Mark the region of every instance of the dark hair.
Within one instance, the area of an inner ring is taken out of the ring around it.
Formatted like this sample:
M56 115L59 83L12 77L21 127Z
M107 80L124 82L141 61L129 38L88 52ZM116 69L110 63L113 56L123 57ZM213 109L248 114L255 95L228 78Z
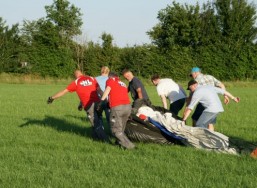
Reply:
M197 83L197 81L193 79L189 81L188 84L187 90L191 90L190 89L189 87L192 85Z
M114 72L110 72L108 76L111 77L118 77L118 75Z
M158 74L155 74L151 77L151 81L153 81L161 78L160 77Z
M126 68L122 71L122 75L123 75L128 72L132 72L128 69Z

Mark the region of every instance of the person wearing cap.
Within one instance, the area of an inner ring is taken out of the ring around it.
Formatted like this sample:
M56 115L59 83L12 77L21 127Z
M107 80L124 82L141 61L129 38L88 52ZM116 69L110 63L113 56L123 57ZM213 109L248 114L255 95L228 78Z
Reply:
M191 72L190 76L195 80L197 81L199 85L210 85L224 89L225 89L225 87L223 83L215 78L214 76L203 74L201 73L201 69L198 67L193 67L191 71Z
M131 149L135 148L135 146L127 137L124 132L126 125L126 124L131 113L131 109L130 100L128 95L127 88L126 84L120 80L116 73L111 72L110 71L108 80L106 82L106 87L104 92L101 98L101 102L98 106L97 110L101 112L101 103L104 102L108 95L109 99L109 104L111 112L110 113L110 119L111 129L112 133L116 139L116 142L121 146L127 149Z
M236 102L237 103L239 102L239 98L234 96L230 93L223 89L209 85L202 86L198 84L199 83L195 80L190 80L188 83L188 87L187 89L191 91L193 93L192 96L191 100L189 104L186 108L183 115L183 121L186 121L190 114L197 104L200 103L204 108L204 110L200 116L196 123L196 126L199 127L207 128L210 130L214 131L214 124L216 123L216 119L218 114L224 111L222 104L219 98L218 94L221 94L230 98Z
M226 89L224 84L213 76L211 75L202 74L201 71L202 70L198 67L193 67L191 71L190 76L200 85L211 85L225 90ZM196 126L196 123L199 118L204 110L204 107L200 104L198 104L192 116L193 124L193 126ZM224 96L224 103L227 104L229 103L229 98L226 96ZM190 93L188 98L187 105L188 105L191 99L192 93Z
M132 107L135 108L139 108L143 103L149 106L151 105L151 102L144 86L142 82L136 77L133 74L129 69L124 69L122 72L123 76L129 83L128 88L128 92L130 92L133 100Z
M170 103L169 109L173 114L178 115L179 112L183 107L186 101L186 93L184 89L170 78L163 78L161 79L159 75L156 74L151 77L151 79L152 83L156 86L157 92L161 99L163 104L163 107L168 110L167 101L166 97L167 98L169 99Z

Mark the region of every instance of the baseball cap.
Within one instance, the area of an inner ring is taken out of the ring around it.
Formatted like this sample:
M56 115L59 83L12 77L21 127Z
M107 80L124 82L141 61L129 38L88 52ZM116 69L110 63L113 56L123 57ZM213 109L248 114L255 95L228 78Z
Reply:
M191 79L188 83L187 91L188 90L190 90L189 86L190 87L192 85L197 83L194 79L192 81Z
M200 72L202 70L198 67L193 67L190 74L191 77L192 73L196 72Z

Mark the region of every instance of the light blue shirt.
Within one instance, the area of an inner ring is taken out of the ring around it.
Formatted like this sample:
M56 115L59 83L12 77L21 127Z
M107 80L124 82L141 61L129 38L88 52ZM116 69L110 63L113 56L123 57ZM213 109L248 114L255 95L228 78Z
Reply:
M97 76L96 79L102 91L105 91L106 83L106 82L108 78L108 76Z
M205 108L205 110L203 111L215 113L223 112L224 110L221 102L219 98L218 94L224 94L225 90L209 85L202 86L198 85L192 96L191 102L190 103L188 107L189 109L193 110L195 106L199 103L201 103Z

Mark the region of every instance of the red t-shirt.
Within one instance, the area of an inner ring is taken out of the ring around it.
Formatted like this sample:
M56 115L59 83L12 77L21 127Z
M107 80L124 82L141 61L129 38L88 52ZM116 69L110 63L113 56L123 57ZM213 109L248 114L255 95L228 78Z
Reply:
M110 108L117 106L122 105L130 104L129 96L128 95L127 88L126 84L121 81L120 80L118 77L111 77L113 78L109 78L106 82L106 88L108 85L111 89L110 93L109 94L109 102Z
M68 85L66 89L70 91L69 92L76 92L81 101L83 106L86 107L90 105L94 102L99 102L100 100L98 96L97 91L98 84L95 78L88 76L81 76L74 81Z

